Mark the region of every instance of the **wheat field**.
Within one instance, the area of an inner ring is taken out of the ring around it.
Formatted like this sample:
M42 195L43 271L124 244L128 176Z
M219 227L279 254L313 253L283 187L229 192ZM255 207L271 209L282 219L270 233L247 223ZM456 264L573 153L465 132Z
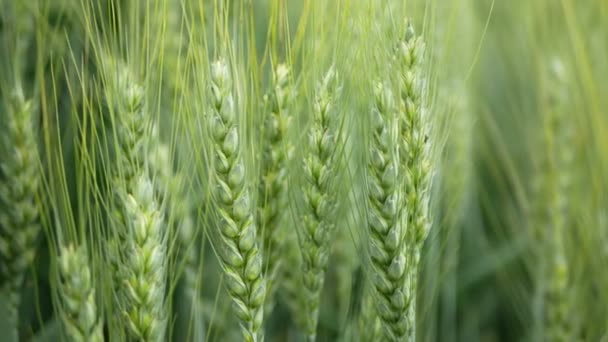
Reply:
M36 341L196 341L429 341L608 341L608 198L608 109L608 2L601 0L369 0L0 0L0 342Z

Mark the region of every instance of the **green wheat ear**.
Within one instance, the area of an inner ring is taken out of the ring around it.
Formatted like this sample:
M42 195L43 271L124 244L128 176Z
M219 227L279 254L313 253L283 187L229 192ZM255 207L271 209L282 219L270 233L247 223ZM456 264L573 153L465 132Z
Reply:
M309 132L308 150L304 160L304 207L301 216L302 222L298 225L300 240L300 248L302 255L303 279L306 315L306 331L309 341L315 341L319 314L320 298L328 263L332 238L335 228L336 193L335 189L338 159L337 147L338 143L338 134L337 129L338 121L335 108L337 97L340 91L336 70L332 66L317 87L313 101L312 121Z
M265 311L268 316L273 308L274 283L279 276L283 247L285 243L286 233L283 220L287 210L286 194L287 184L287 168L288 148L286 138L289 121L288 110L292 96L290 85L290 70L288 66L281 64L276 67L273 76L272 90L265 98L267 110L262 161L262 172L258 197L258 226L261 231L261 240L265 256L264 268L266 273L267 285L266 304Z
M187 184L183 173L179 170L173 170L173 163L169 146L161 141L157 124L152 127L148 165L151 173L154 177L155 183L156 196L164 209L166 223L179 244L177 256L177 264L183 263L183 271L181 279L186 300L191 306L192 316L196 317L200 316L201 300L199 293L200 288L198 271L199 257L199 246L198 242L199 236L196 231L196 227L192 215L192 203L186 188Z
M118 238L110 242L110 257L115 266L118 306L125 321L117 324L126 326L131 338L146 341L161 341L165 338L167 318L166 298L167 266L167 231L163 214L156 198L157 190L145 166L145 153L150 145L149 123L151 119L144 105L144 90L135 80L127 66L119 63L114 63L109 57L105 62L111 75L106 84L106 97L116 121L116 133L117 165L113 172L113 189L116 195L117 216L115 220L115 233Z
M103 332L103 323L98 312L95 300L95 290L92 279L88 256L85 249L81 247L76 247L70 245L66 247L62 247L58 259L58 266L60 278L59 287L59 292L61 304L60 309L60 313L64 329L70 341L77 342L100 342L104 341Z
M39 211L36 202L40 181L39 154L32 120L33 112L32 103L24 99L22 94L18 93L11 97L5 107L7 130L2 139L3 156L0 162L0 271L5 281L2 291L7 294L9 302L9 319L12 329L10 341L18 341L18 310L20 302L20 291L27 269L33 261L36 253L36 241L41 229L39 222Z
M397 340L407 335L409 329L408 314L411 298L408 293L407 250L405 236L406 232L401 219L403 192L400 182L400 173L398 149L398 121L395 115L393 95L389 88L380 83L374 88L375 102L371 115L372 130L367 169L368 189L368 248L370 257L371 275L377 312L382 324L384 333L389 340Z
M575 173L572 131L572 122L568 114L568 81L564 66L560 60L552 60L545 72L546 86L543 102L546 110L542 114L543 135L541 145L542 155L537 158L540 162L534 175L535 187L532 198L533 212L531 222L534 226L538 251L536 294L542 304L543 316L540 320L543 327L541 334L550 341L568 341L575 340L575 329L572 313L575 309L575 301L569 290L572 286L569 262L566 253L566 245L570 228L573 222L568 200L571 196L570 182Z
M246 172L242 155L240 140L242 136L239 125L233 96L231 70L223 59L212 63L210 85L212 106L208 117L214 157L212 178L220 221L218 225L219 230L217 247L226 278L226 285L233 302L234 309L241 322L241 327L245 342L262 341L263 306L266 289L263 273L262 256L258 248L258 232L252 213L252 199L246 184Z
M400 95L398 101L399 128L400 136L399 148L400 170L403 174L403 191L404 207L401 220L405 230L406 262L406 275L408 287L404 294L404 298L408 311L404 324L395 336L389 334L390 338L405 337L409 340L415 339L416 318L416 304L417 280L422 246L428 235L431 226L429 214L430 196L430 179L434 168L431 152L434 145L434 138L431 131L432 119L426 107L426 94L423 64L425 46L422 38L415 33L412 23L408 20L406 24L406 30L404 38L399 43L396 55L396 61L399 72L398 81L398 91Z

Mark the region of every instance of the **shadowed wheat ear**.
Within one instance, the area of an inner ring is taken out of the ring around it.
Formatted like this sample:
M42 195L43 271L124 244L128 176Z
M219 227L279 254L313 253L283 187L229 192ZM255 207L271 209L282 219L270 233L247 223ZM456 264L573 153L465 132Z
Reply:
M576 339L574 319L572 315L574 302L569 290L572 285L565 245L572 222L569 216L570 183L575 174L572 138L572 123L568 115L568 103L567 78L564 66L560 60L556 59L551 61L545 73L544 110L542 117L543 131L542 155L538 157L540 164L535 175L536 188L533 197L533 208L535 208L533 223L540 252L537 273L537 298L543 309L541 322L544 326L541 332L545 339L553 341L571 341Z
M150 116L146 112L144 104L144 91L137 83L125 65L115 63L107 66L111 75L106 86L106 98L111 108L116 121L117 144L117 163L113 177L113 189L116 195L117 217L115 227L118 239L111 242L109 252L117 272L117 303L132 338L144 341L162 341L165 337L167 316L165 293L167 277L167 230L156 198L154 185L144 164L145 152L149 143L149 128ZM111 64L111 58L106 62Z
M58 259L58 266L60 278L59 285L59 294L61 303L60 312L64 330L70 341L77 342L100 342L104 341L103 332L103 323L98 312L95 300L95 294L88 256L85 249L81 247L76 247L70 245L66 247L62 247Z
M2 159L0 163L0 271L5 282L2 290L8 297L8 318L12 330L8 341L18 341L18 310L20 302L20 291L27 269L34 260L36 247L35 243L40 232L39 211L36 202L40 181L39 157L32 120L33 112L32 102L24 100L22 93L15 93L4 106L7 128L6 133L2 137Z
M279 64L273 73L273 88L265 98L267 112L265 120L261 179L259 187L258 210L257 214L258 226L261 232L261 241L265 257L264 267L267 283L266 303L265 307L266 315L269 315L273 307L274 282L277 280L281 265L280 260L286 236L285 227L281 227L287 207L286 198L288 146L285 140L289 123L288 108L291 99L290 76L290 68L283 64Z
M198 235L196 234L194 220L192 216L192 205L187 188L186 180L182 171L173 169L173 163L169 146L162 142L158 130L158 125L154 124L152 129L149 153L149 169L155 180L156 195L164 210L167 225L171 232L176 238L179 244L179 249L177 249L178 264L183 264L183 272L181 278L186 301L192 306L192 317L199 317L202 304L199 295L200 284L198 271L199 255ZM202 339L200 331L196 331L195 340Z
M430 227L430 218L428 213L430 198L430 178L433 171L431 156L431 148L434 142L431 132L431 119L425 106L426 100L426 93L422 62L425 47L422 38L415 33L412 23L408 20L406 24L406 32L403 40L399 42L396 57L397 67L399 71L398 82L398 89L399 93L398 110L400 128L399 157L401 164L400 170L403 174L404 206L401 217L405 232L406 256L406 280L408 288L405 292L405 302L408 309L403 334L394 337L402 336L410 340L415 339L416 292L418 268L422 246L428 235Z
M337 151L338 137L336 126L339 124L335 109L336 99L340 91L336 71L333 66L325 75L322 81L318 84L313 101L312 121L309 131L308 150L304 160L304 176L305 182L303 186L304 200L303 212L301 214L301 223L297 226L300 230L300 249L302 254L303 278L306 316L306 331L309 342L315 340L319 314L320 297L328 264L332 237L335 229L334 217L336 204L336 197L335 188L338 157Z
M306 321L308 316L305 310L301 310L305 305L307 298L302 292L301 276L302 256L298 247L298 238L295 231L291 231L286 233L286 240L284 243L284 263L290 267L285 267L280 274L277 283L279 292L283 301L288 308L296 328L301 331L306 330Z
M0 199L0 271L4 282L0 291L7 296L7 325L10 329L5 337L9 341L17 342L19 338L19 318L20 294L26 270L34 260L36 248L35 243L41 229L39 222L39 210L36 204L36 198L39 188L41 173L39 166L39 155L33 123L34 110L32 101L23 96L33 85L24 78L30 45L34 42L36 25L32 6L27 2L17 1L0 3L3 12L0 16L4 27L2 31L3 50L7 50L8 68L2 70L2 74L13 80L13 93L1 99L5 102L0 107L5 112L3 117L5 132L0 139ZM1 89L7 94L10 87Z
M257 229L252 213L252 203L249 190L246 185L246 172L240 144L242 133L237 125L238 117L233 96L233 87L230 67L222 59L213 63L211 68L210 92L212 105L208 118L213 147L212 179L220 222L217 224L218 230L216 246L226 278L227 289L233 300L233 307L240 321L242 331L245 341L262 341L263 306L266 290L265 282L262 272L262 258L257 245Z

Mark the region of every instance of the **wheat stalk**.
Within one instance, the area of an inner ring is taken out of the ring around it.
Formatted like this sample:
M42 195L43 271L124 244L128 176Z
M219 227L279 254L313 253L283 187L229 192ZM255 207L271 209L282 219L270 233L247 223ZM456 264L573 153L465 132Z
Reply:
M252 205L249 191L246 186L245 167L241 153L239 140L242 136L237 125L237 115L233 96L231 70L222 59L212 63L210 85L212 106L208 117L214 157L212 178L217 204L217 211L221 219L218 225L218 251L226 278L226 285L233 302L234 309L241 322L241 328L245 341L263 341L262 327L263 319L263 306L266 289L264 277L262 273L262 256L258 249L256 224L251 213Z

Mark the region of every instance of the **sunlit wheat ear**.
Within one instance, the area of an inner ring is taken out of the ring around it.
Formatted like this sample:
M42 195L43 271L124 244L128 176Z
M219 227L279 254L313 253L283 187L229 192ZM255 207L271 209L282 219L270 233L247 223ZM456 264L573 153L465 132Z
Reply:
M70 341L75 342L100 342L104 341L103 332L103 323L98 312L95 300L95 291L91 274L89 259L85 249L81 247L69 246L61 248L58 259L59 281L60 312L63 328Z
M407 320L411 297L408 293L407 272L407 249L403 224L401 216L403 191L400 182L400 172L398 150L398 123L394 108L394 99L390 89L382 84L377 84L374 90L375 102L371 114L371 137L367 168L368 190L368 217L368 249L370 257L370 275L377 312L385 335L389 340L399 340L407 335L410 324Z
M39 210L36 204L36 197L39 189L40 179L39 156L36 141L36 134L33 127L33 111L32 102L24 100L22 93L15 93L4 106L6 121L6 130L1 139L3 153L0 164L0 269L4 282L2 290L8 297L8 320L12 330L10 340L17 341L18 310L20 302L20 292L26 271L34 260L36 248L36 241L41 229L39 223Z
M265 310L267 316L271 312L274 301L274 284L280 271L282 251L285 239L285 229L283 220L287 209L286 197L287 179L287 163L289 147L286 139L289 120L288 109L291 100L290 71L288 66L280 63L273 73L272 90L265 96L266 112L263 146L262 169L259 187L257 217L264 254L264 266L267 282L267 289Z
M400 96L399 107L399 122L401 135L400 152L401 167L404 174L404 187L406 194L406 202L408 217L408 233L408 242L415 244L418 248L427 237L430 226L427 212L429 201L429 193L428 189L431 172L431 119L425 106L424 72L422 62L424 51L424 44L421 37L415 34L412 24L408 21L405 37L400 43L397 54L397 61L400 68L399 87Z
M256 224L253 217L251 196L246 184L246 172L240 142L242 135L240 131L241 126L237 123L238 117L233 96L233 87L230 67L222 60L212 63L210 84L211 106L208 116L214 159L212 165L212 187L215 192L216 207L219 218L216 245L226 278L225 283L228 291L233 300L235 312L239 318L245 341L263 341L262 329L264 296L266 292L265 281L262 272L262 256L257 246L258 236Z
M115 232L118 238L110 243L112 247L109 252L117 272L116 285L118 305L130 336L134 339L145 341L164 341L167 318L165 293L167 277L167 227L157 201L154 186L144 164L145 152L150 143L149 123L151 119L144 106L144 92L124 64L114 63L111 67L106 86L106 100L111 108L117 127L116 154L117 160L113 174L113 190L116 195L116 212L120 213L115 219Z
M305 155L304 164L304 183L302 189L304 197L304 203L301 214L301 220L298 224L302 257L304 294L306 298L305 308L307 316L306 326L308 339L313 342L316 338L316 332L319 314L320 297L329 258L331 242L335 227L336 187L336 173L339 160L337 151L338 137L337 128L339 124L336 108L336 98L340 91L336 70L332 67L317 86L313 101L312 121L309 130L308 149Z
M133 337L145 341L163 341L165 337L165 331L167 317L165 299L167 257L166 238L166 223L154 197L153 185L147 175L142 175L133 181L131 188L125 195L123 201L127 235L122 246L123 254L121 259L122 313L127 320L130 333Z
M430 218L428 213L430 198L430 178L434 168L431 156L431 149L434 143L431 129L432 119L425 107L426 102L425 76L422 61L424 54L424 44L422 38L415 34L412 23L408 21L406 25L405 37L399 42L396 54L396 66L399 72L398 81L399 100L398 105L400 141L399 146L400 172L402 172L405 205L401 219L404 226L407 253L406 258L406 276L408 288L405 294L405 302L408 307L408 312L404 335L410 340L415 339L415 326L417 275L421 248L430 230Z

